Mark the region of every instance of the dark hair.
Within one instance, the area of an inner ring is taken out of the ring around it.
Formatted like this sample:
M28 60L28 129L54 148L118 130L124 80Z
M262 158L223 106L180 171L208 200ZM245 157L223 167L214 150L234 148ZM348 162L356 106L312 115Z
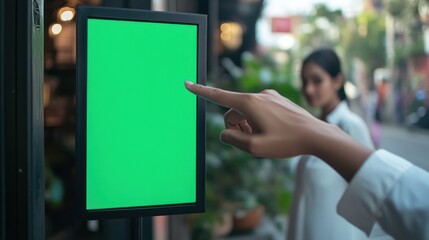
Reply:
M302 66L301 75L301 79L302 77L302 72L304 68L308 63L312 62L316 64L322 68L324 70L333 78L337 77L338 75L342 73L340 60L337 54L331 49L319 49L314 51L304 59ZM341 101L346 100L347 102L347 97L344 88L344 84L343 84L338 91L338 97L339 97Z

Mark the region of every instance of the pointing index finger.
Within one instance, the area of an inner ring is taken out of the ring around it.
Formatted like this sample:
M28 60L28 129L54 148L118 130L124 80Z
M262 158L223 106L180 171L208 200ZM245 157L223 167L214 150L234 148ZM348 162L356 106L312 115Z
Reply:
M195 84L189 81L185 81L185 85L188 90L193 93L206 99L222 106L231 108L235 108L240 105L238 104L241 102L240 93L224 90L217 88L205 86L199 84Z

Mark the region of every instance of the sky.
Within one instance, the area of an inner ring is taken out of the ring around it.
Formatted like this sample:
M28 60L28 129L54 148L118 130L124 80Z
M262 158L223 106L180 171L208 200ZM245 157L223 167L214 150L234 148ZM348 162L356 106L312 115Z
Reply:
M265 0L265 7L263 11L263 16L284 16L293 15L310 14L315 4L324 3L333 10L341 9L346 16L352 16L361 10L363 0L328 0L324 1L320 0L302 0L298 1L284 0Z

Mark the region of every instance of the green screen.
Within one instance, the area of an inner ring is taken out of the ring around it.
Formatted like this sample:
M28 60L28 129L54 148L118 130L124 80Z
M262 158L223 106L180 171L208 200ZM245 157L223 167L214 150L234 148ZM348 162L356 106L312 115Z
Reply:
M87 110L87 191L87 210L115 208L138 207L172 204L196 203L196 97L188 93L184 87L184 80L196 81L197 73L197 26L193 25L95 19L88 19Z

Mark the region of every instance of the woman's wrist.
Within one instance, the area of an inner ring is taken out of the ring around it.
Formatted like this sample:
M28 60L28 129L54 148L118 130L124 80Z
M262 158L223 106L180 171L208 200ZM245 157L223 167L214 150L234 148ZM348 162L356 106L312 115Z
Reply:
M308 143L309 149L308 148L309 154L316 156L320 158L323 156L336 154L334 153L325 152L331 150L330 146L334 143L335 138L334 136L338 135L338 130L342 131L336 126L317 119L318 123L313 125L314 127L307 129L312 132L309 135Z
M350 181L368 157L372 154L372 150L357 142L338 127L334 125L323 122L321 124L317 124L317 129L315 129L311 139L309 139L309 143L311 146L311 154L320 158L337 171L345 180Z

